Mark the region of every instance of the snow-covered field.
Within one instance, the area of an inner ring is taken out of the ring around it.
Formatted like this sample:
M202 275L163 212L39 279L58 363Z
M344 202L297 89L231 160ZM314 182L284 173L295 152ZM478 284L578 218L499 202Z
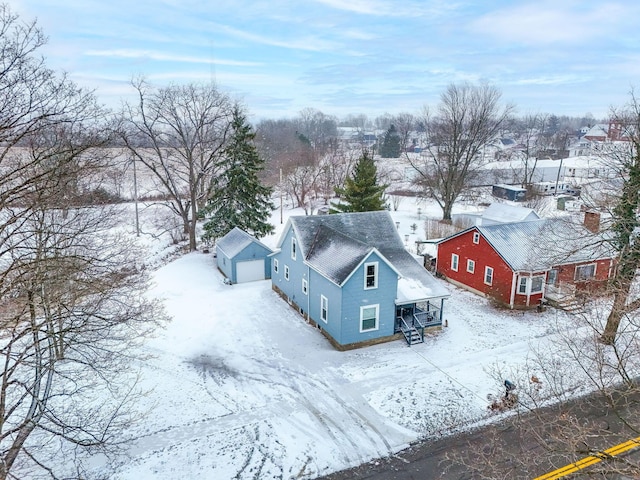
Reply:
M443 435L489 421L488 395L502 392L494 373L513 371L523 366L532 348L544 345L554 336L554 327L566 319L552 308L543 313L497 310L484 299L446 284L452 293L443 312L449 326L430 336L424 344L409 346L402 340L346 352L335 351L326 339L273 292L268 281L231 286L223 284L212 255L198 252L179 257L153 272L154 286L150 294L162 299L172 320L145 348L153 356L142 364L143 386L151 391L139 410L150 412L144 421L131 427L135 439L126 457L111 465L97 463L95 470L106 470L118 479L194 478L205 479L279 479L312 478L397 452L411 442L428 437ZM419 222L415 200L407 197L392 214L400 223L400 235L410 235L408 246L421 235L410 231L410 225ZM421 214L437 216L437 208L421 202ZM263 241L274 246L277 234ZM282 228L276 215L278 231Z

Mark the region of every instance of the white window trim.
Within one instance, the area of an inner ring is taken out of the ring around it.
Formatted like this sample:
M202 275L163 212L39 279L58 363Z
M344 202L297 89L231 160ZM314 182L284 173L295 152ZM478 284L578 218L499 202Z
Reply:
M290 266L286 265L284 267L284 278L288 281L290 280L290 276L289 267Z
M359 325L360 333L364 333L368 332L377 331L379 328L379 324L380 320L379 315L379 304L372 305L366 305L360 307L360 323ZM369 329L363 330L362 326L363 322L363 313L365 309L369 309L371 308L375 308L375 328L371 328Z
M478 233L477 231L473 233L473 243L475 244L479 244L480 236L479 231Z
M486 266L485 268L484 283L491 286L494 275L494 270L492 267ZM490 277L490 281L487 281L489 271L491 271Z
M475 271L475 261L471 260L472 259L467 259L467 270L465 270L469 273L474 273Z
M597 263L590 263L588 264L578 265L575 267L574 276L574 281L578 282L582 282L589 281L595 278L596 277L597 269ZM593 274L591 277L584 279L580 278L579 280L578 275L578 270L579 268L590 267L588 266L593 266Z
M328 298L323 295L321 295L320 300L320 317L323 322L328 323ZM327 305L324 309L325 314L323 318L323 305Z
M529 277L519 277L519 279L517 289L517 294L522 295L527 295L529 288ZM523 292L521 291L521 287L524 279L525 291Z
M292 260L296 260L297 252L297 244L296 239L297 238L293 237L291 239L291 258Z
M529 288L529 294L535 294L542 293L544 289L545 279L545 277L541 275L538 275L531 277L529 283L528 282ZM541 280L540 285L540 290L534 291L533 290L533 280L535 279L538 278Z
M302 281L302 291L304 295L308 295L308 284L307 280L303 278Z
M279 264L278 259L274 259L273 262L273 267L275 272L278 273L279 271Z
M452 254L451 261L451 268L452 270L457 272L458 271L459 261L459 256L456 254Z
M378 266L378 262L370 262L364 264L364 289L367 290L374 289L378 288L378 274L379 270ZM369 266L374 266L375 268L374 279L374 285L372 286L367 286L367 277L368 279L367 271Z

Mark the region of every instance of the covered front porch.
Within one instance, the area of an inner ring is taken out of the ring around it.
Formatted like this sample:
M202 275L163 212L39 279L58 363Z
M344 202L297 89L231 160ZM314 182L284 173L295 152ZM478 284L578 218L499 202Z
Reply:
M424 332L426 328L437 327L442 325L442 310L444 298L433 300L425 300L409 304L396 305L395 333L402 333L409 345L424 342Z

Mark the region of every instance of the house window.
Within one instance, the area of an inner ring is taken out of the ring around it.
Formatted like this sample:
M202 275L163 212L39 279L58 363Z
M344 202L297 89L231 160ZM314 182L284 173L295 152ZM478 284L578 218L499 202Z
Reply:
M558 274L558 270L557 269L553 269L548 272L548 274L547 283L551 285L555 285L557 281Z
M376 330L378 329L378 325L379 305L360 306L360 332L364 332Z
M577 266L575 272L575 281L586 281L594 278L595 274L596 264L589 264L585 265Z
M521 277L519 281L518 292L520 294L526 294L527 292L527 288L528 278L526 277Z
M274 259L273 262L273 268L275 273L278 273L279 267L279 263L277 259Z
M458 266L459 256L456 254L452 254L451 261L451 269L454 271L458 271Z
M475 267L475 261L467 259L467 272L472 273L474 273Z
M302 279L302 290L303 294L307 295L308 293L308 283L306 279Z
M480 236L479 232L474 232L473 237L473 243L475 244L479 244Z
M491 267L485 267L485 270L484 283L488 285L492 285L493 275L493 268Z
M284 276L287 281L289 280L289 269L288 265L285 265L284 268Z
M224 256L222 260L223 260L223 265L226 265L226 259Z
M291 258L294 260L296 260L296 247L297 247L296 243L296 239L297 238L293 237L291 239Z
M370 289L377 288L378 284L378 263L377 262L373 263L365 263L365 282L364 289Z
M328 300L325 296L321 295L321 305L320 309L321 309L320 315L322 320L326 323L328 322Z
M538 293L542 292L543 288L544 281L544 277L542 276L535 276L537 277L532 277L531 282L531 287L530 292L531 294Z

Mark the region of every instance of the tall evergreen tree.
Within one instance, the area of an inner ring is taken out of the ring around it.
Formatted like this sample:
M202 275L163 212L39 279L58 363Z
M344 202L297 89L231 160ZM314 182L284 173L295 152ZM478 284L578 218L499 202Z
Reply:
M395 126L391 124L386 132L381 146L379 151L381 158L399 158L401 149L400 142L400 137Z
M338 204L332 204L332 213L343 212L355 212L376 211L386 209L385 201L383 195L387 185L378 185L377 169L373 159L365 150L355 166L353 174L346 179L344 188L340 188L336 187L335 191L337 195L343 199L343 202Z
M220 164L223 172L213 180L213 187L206 206L202 211L202 216L208 220L205 222L203 239L210 241L222 237L234 227L238 227L259 238L273 231L274 227L267 221L274 207L271 201L272 188L262 184L258 175L264 168L265 162L258 154L254 142L255 134L239 107L236 106L233 113L231 138L223 153L223 159Z

